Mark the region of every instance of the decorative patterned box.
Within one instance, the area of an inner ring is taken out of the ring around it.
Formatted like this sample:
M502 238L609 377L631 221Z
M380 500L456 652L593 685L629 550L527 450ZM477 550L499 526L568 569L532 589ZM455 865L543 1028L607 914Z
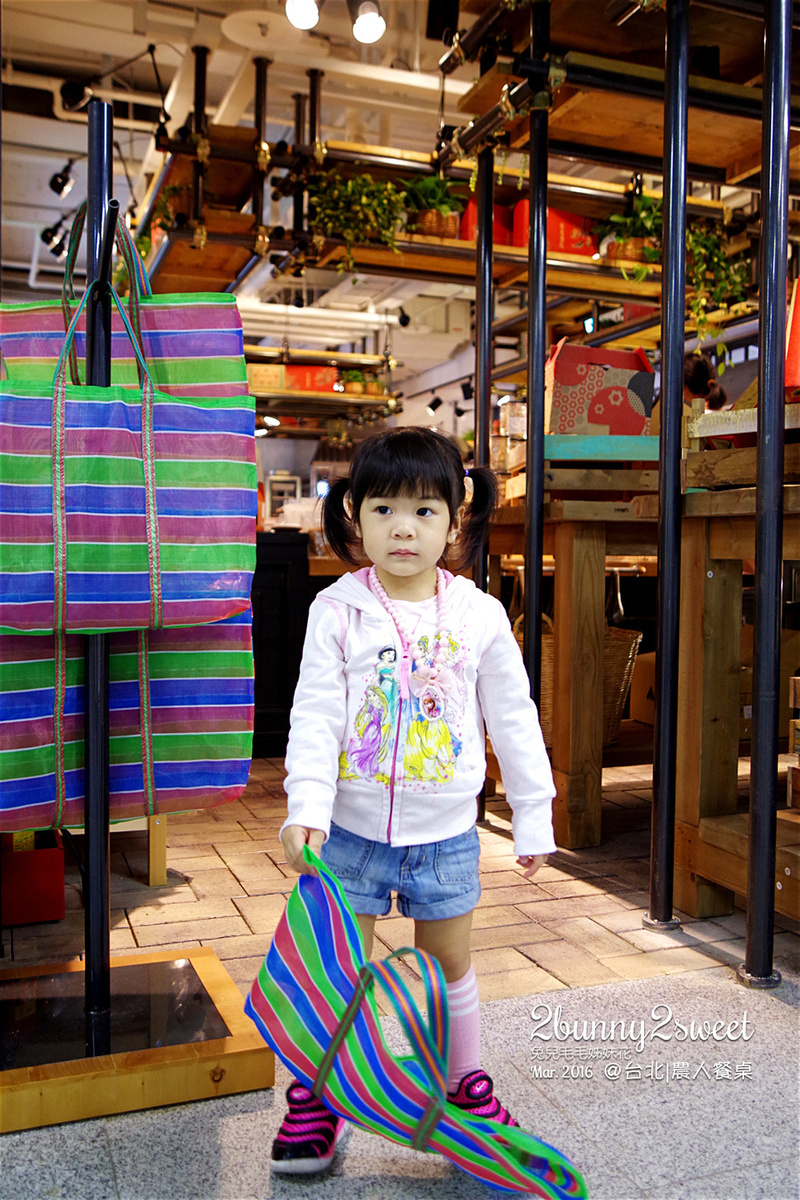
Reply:
M591 435L649 435L654 393L654 374L643 351L614 351L604 347L569 345L563 338L552 350L545 367L545 428L548 433Z

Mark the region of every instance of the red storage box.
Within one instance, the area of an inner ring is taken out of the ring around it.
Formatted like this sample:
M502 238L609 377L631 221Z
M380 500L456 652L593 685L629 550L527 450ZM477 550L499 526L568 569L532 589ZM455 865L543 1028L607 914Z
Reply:
M495 245L511 245L513 217L512 211L508 206L495 205L493 213L493 240ZM461 240L475 241L477 236L477 201L473 198L468 201L461 219L459 236Z
M643 351L614 351L604 347L570 345L563 338L552 350L545 367L545 427L548 433L594 435L649 435L654 395L654 374Z
M41 830L33 834L33 849L14 849L16 839L19 846L21 835L10 833L0 834L0 921L6 926L61 920L65 914L65 890L64 857L61 835L55 830Z
M566 211L548 208L547 213L547 252L556 253L560 252L591 257L598 253L598 240L592 231L595 220ZM513 215L513 245L522 247L527 246L529 239L529 200L523 199L515 205Z

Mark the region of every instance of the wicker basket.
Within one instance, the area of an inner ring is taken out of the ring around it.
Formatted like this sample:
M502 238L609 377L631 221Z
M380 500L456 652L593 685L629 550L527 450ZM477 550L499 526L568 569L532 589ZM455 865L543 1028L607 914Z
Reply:
M607 626L605 630L603 668L603 746L611 745L619 736L622 711L629 691L637 653L642 636L640 632ZM551 619L543 614L544 629L542 634L540 719L546 747L552 747L553 673L553 628ZM523 631L523 615L514 622L514 635L522 651Z
M459 215L456 211L445 215L434 209L429 210L421 210L411 215L409 219L409 225L413 227L413 231L423 235L450 238L458 238L459 226Z
M608 243L605 254L607 261L626 261L647 263L651 261L645 252L646 249L660 249L660 244L658 240L653 238L638 238L634 237L621 241L614 240Z

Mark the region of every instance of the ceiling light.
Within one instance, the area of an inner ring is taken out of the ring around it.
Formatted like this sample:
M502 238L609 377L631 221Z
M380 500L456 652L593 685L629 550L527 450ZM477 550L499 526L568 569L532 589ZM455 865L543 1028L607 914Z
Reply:
M474 388L472 382L468 380L460 384L464 400L467 401L474 399Z
M40 239L47 247L50 252L60 261L66 256L68 245L68 237L66 231L62 230L63 217L54 226L44 228L40 235Z
M434 396L427 406L427 411L432 417L443 403L441 398Z
M74 112L84 108L93 97L93 91L89 85L75 80L67 80L61 85L60 94L63 106L67 111Z
M460 418L466 414L467 410L461 407L456 403L454 407L455 417Z
M512 394L506 394L499 397L497 401L497 406L499 407L504 405L515 400L515 396Z
M348 6L353 24L352 29L353 35L361 44L374 44L383 36L386 30L386 22L381 13L379 4L374 0L348 0Z
M584 329L587 334L590 334L594 332L594 320L591 316L584 319L583 323Z
M57 172L51 176L49 183L50 189L54 191L59 198L63 198L68 195L74 185L75 180L71 173L71 169L75 159L69 159L61 171Z
M280 426L280 420L276 417L268 415L263 417L263 421L264 425L271 427L276 427Z
M316 0L286 0L285 9L286 17L293 26L300 30L308 30L314 28L319 20L319 8Z
M266 437L268 433L267 429L263 428L257 428L254 432L254 437Z
M402 306L400 306L398 320L400 326L405 328L411 323L411 317L406 312Z

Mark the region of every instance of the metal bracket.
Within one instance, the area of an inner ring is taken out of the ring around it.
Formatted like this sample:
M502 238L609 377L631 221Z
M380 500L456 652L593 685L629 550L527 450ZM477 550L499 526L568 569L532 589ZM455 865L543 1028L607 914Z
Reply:
M460 67L462 65L466 62L459 32L455 32L450 50L451 53Z
M551 91L557 91L565 84L567 76L567 69L565 57L560 55L551 55L549 64L548 77L548 81Z
M267 228L263 224L257 228L255 241L253 249L255 254L260 257L264 257L268 252L270 244L270 240Z
M459 138L459 133L465 131L462 129L456 129L451 136L450 143L451 148L457 159L467 158L467 154L462 147Z
M202 165L206 165L209 160L211 152L211 147L209 139L201 135L195 135L195 151L197 159Z
M315 143L313 152L315 160L318 166L321 166L327 154L327 148L325 143L319 140L318 139Z
M551 111L553 103L552 92L548 89L534 94L529 105L529 110L546 111Z
M269 170L271 159L271 152L268 142L262 141L257 148L257 169L266 174Z
M665 0L636 0L640 9L645 12L650 12L665 8Z
M193 235L193 247L201 251L204 250L207 240L208 234L207 229L203 223L197 223L194 228Z
M508 82L503 86L498 103L505 120L510 121L514 119L519 115L517 110L510 100L510 88Z

